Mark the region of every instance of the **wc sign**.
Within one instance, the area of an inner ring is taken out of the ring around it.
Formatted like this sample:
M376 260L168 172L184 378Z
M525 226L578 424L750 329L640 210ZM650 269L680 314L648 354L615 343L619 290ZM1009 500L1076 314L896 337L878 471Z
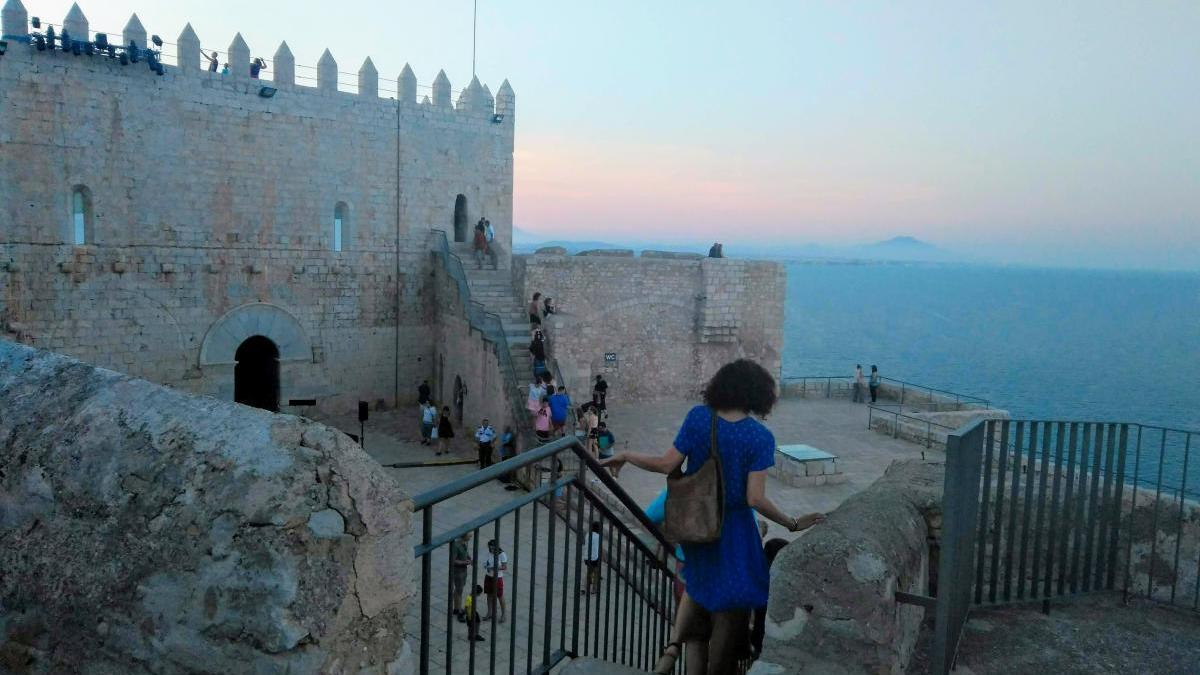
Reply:
M604 355L604 365L606 369L616 369L618 365L617 352L606 352Z

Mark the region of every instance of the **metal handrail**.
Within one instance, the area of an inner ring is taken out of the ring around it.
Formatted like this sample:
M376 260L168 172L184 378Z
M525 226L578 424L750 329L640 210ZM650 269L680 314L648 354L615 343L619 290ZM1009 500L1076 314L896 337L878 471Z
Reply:
M579 593L582 576L585 501L610 529L627 546L622 567L619 544L616 560L601 553L601 562L624 587L626 593L635 598L632 611L627 599L618 621L638 622L657 636L658 642L666 641L673 618L670 588L677 576L669 564L671 545L636 503L586 449L580 439L571 435L423 492L413 498L413 512L421 514L421 540L413 549L421 569L420 673L430 672L432 607L431 603L432 555L465 532L477 532L493 522L498 539L501 519L515 513L518 530L520 509L536 504L551 509L551 520L564 519L567 529L563 546L569 548L569 530L575 530L573 556L564 548L562 595L555 597L556 544L554 522L548 523L547 574L545 589L545 617L551 616L555 603L561 603L563 618L567 617L568 597L573 605L571 648L564 652L568 638L565 624L559 635L561 649L552 651L550 621L544 623L540 672L546 672L568 656L587 655L588 628L596 628L594 640L599 640L599 625L592 626L590 603L580 607ZM433 530L434 507L498 478L528 467L537 467L548 460L555 460L549 481L520 496L435 536ZM587 469L593 473L661 546L655 551L608 507L587 480ZM632 644L622 643L622 662L630 658L645 665L652 656L641 647L659 648L654 634L640 635L636 655ZM556 456L571 451L580 461L577 472L564 473ZM533 616L531 612L527 656L532 670ZM491 672L495 672L495 623L493 619ZM619 617L608 606L603 625ZM514 669L514 646L509 644L509 670ZM563 489L568 492L560 510L556 497ZM447 663L449 668L452 638L447 631ZM574 557L574 586L570 590L568 577ZM577 651L580 629L585 630L582 650ZM571 489L577 494L577 506L572 510ZM532 544L536 570L536 531ZM600 604L597 596L596 618L599 622ZM473 646L470 667L475 667ZM537 530L537 510L532 525ZM478 536L474 558L478 559ZM515 637L515 616L512 630Z
M938 388L885 376L880 376L881 380L895 385L899 385L901 389L901 402L904 402L905 391L910 388L929 393L932 399L932 394L938 394L947 398L953 397L955 404L980 405L988 409L992 407L989 399ZM829 386L832 381L844 381L853 382L855 375L823 375L819 376L805 375L803 376L786 376L782 378L783 383L798 382L805 383L810 380L826 382L827 397L829 393Z

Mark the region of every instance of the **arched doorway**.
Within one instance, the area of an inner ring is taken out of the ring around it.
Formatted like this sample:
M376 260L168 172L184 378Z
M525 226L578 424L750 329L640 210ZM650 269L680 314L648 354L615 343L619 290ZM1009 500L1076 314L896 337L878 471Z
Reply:
M234 400L238 403L275 412L279 410L280 375L279 356L279 349L273 341L261 335L254 335L243 341L237 349L235 355L235 369Z
M454 387L453 408L453 413L456 419L460 424L463 422L465 397L467 393L467 389L460 376L456 375Z
M466 197L462 194L458 194L455 200L454 215L454 242L464 242L468 241L468 233L470 228L468 220L467 203Z

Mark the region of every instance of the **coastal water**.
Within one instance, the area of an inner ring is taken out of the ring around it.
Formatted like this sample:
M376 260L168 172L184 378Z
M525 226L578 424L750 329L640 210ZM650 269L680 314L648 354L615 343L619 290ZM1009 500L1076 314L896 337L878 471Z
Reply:
M789 263L783 366L785 376L850 374L856 363L878 365L883 375L986 398L1015 417L1060 420L1124 421L1200 431L1200 273L1076 270L909 264L829 264ZM1178 482L1182 468L1182 446L1169 448L1164 470ZM1188 486L1200 486L1200 447L1192 447Z

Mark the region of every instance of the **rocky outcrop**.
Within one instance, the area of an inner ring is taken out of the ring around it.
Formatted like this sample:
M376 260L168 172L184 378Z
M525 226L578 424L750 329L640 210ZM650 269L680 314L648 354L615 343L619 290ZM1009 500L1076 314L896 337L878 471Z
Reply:
M380 467L343 434L311 421L183 393L9 342L0 344L0 672L170 673L401 672L411 657L402 622L414 586L409 526L412 504Z
M915 648L924 609L895 601L896 590L928 596L928 579L931 566L929 540L939 535L943 466L914 461L892 463L883 477L866 490L851 497L811 532L784 548L774 562L763 655L750 671L756 675L795 673L847 674L903 673Z

